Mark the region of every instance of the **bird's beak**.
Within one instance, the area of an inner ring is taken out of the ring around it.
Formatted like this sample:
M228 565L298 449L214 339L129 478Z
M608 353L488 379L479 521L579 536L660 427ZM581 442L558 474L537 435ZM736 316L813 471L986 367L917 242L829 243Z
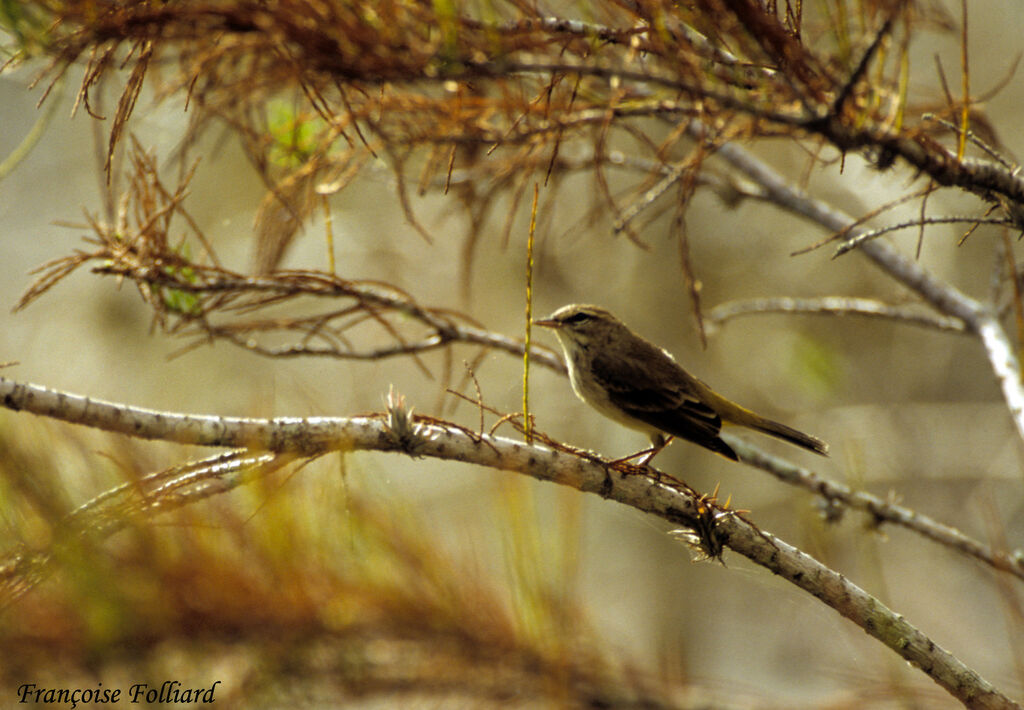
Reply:
M538 326L552 328L556 329L561 327L563 325L558 321L550 319L539 319L533 321L533 324Z

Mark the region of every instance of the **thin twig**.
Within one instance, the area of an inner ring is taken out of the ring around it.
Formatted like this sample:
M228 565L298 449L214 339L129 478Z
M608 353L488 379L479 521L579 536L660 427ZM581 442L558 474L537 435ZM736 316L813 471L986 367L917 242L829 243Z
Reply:
M834 259L852 250L866 242L892 232L915 227L938 224L960 224L965 223L974 225L987 224L1007 226L1014 226L1013 220L1006 218L981 218L974 216L948 216L944 217L921 217L875 229L859 231L856 235L845 240L838 246L833 254ZM962 245L963 238L959 241Z

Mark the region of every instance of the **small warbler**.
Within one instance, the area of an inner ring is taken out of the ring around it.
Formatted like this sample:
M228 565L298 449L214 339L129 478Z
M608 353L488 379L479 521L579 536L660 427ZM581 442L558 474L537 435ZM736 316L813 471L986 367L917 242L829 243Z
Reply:
M721 396L678 364L671 354L637 334L608 311L597 306L573 304L557 309L549 318L533 321L537 325L552 328L563 347L573 389L579 398L613 420L648 434L655 448L643 463L646 463L669 442L666 435L691 441L733 460L738 460L737 453L719 437L723 422L753 429L784 440L822 455L827 455L828 445L819 439L759 415Z

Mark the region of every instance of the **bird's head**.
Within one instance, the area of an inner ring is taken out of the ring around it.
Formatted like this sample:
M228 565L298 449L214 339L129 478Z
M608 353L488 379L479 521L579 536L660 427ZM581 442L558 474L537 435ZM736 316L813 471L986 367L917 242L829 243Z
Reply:
M535 324L544 327L551 328L565 346L574 345L585 348L591 345L613 338L619 330L628 330L625 325L607 310L594 305L572 304L561 307L545 319L535 320Z

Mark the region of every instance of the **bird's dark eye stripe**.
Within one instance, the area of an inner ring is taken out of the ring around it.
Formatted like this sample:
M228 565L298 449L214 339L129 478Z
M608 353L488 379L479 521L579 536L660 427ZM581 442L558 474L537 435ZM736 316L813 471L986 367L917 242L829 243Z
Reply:
M578 323L582 322L591 318L591 316L584 312L578 312L564 319L564 322L569 323Z

